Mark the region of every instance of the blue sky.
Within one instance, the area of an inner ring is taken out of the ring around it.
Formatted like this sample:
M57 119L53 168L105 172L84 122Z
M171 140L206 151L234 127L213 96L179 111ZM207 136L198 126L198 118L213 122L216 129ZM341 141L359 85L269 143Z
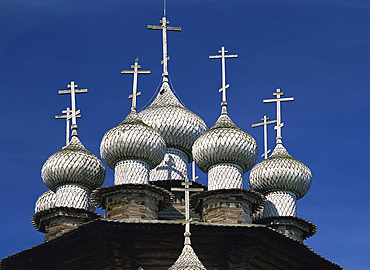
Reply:
M227 60L228 112L235 124L257 139L260 155L263 150L262 128L252 129L250 124L259 122L264 113L275 119L275 105L262 103L262 99L271 98L276 88L281 88L287 97L294 96L296 101L282 104L283 143L291 155L306 164L313 172L313 182L309 193L297 203L298 215L318 225L318 233L305 242L314 251L347 269L366 269L368 265L368 251L370 247L369 185L369 143L370 57L370 2L366 0L350 1L341 0L319 1L294 0L226 1L214 0L194 1L168 0L167 16L171 26L182 26L182 33L170 32L168 36L170 61L169 74L175 90L187 107L204 119L208 127L212 126L220 114L221 62L208 59L208 55L216 54L222 45L232 54L239 54L239 58ZM88 150L99 156L100 141L105 132L123 120L130 110L130 102L127 98L132 88L132 76L119 74L122 69L129 69L135 58L139 56L142 69L151 69L152 75L140 76L138 86L143 95L138 98L138 108L145 106L158 87L162 71L160 63L162 56L160 31L146 30L147 24L158 24L163 12L163 1L142 0L106 1L7 0L1 2L0 17L1 36L0 157L0 211L1 215L0 254L1 258L43 242L43 235L35 230L30 222L36 199L47 189L40 176L41 167L48 157L62 147L65 141L65 121L53 119L70 104L69 96L59 96L57 92L74 79L82 88L88 88L90 93L77 96L77 108L81 109L82 118L78 120L80 138ZM113 184L113 171L106 166L107 174L105 185ZM269 126L269 147L273 149L275 133ZM197 170L201 182L206 183L206 176Z

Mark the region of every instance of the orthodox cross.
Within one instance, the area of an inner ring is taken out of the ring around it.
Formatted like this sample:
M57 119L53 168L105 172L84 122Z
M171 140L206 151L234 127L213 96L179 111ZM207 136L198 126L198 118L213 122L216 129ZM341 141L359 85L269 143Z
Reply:
M141 92L137 92L137 75L140 74L149 74L152 72L149 70L138 70L142 68L141 67L138 63L139 58L136 58L135 60L135 64L130 66L132 70L125 70L121 71L121 74L134 74L133 83L133 93L127 98L132 99L132 104L131 111L135 111L136 113L136 97L141 95Z
M76 114L77 116L76 109L76 105L75 94L83 93L87 93L88 91L88 89L77 89L78 85L73 82L75 81L71 81L71 83L67 85L70 90L59 90L58 94L59 93L61 95L66 94L70 94L71 96L72 112L71 110L72 127L71 125L72 131L72 136L77 136L77 131Z
M281 92L279 88L272 94L277 97L275 98L277 99L271 99L263 100L264 103L269 103L276 102L277 106L276 105L277 111L277 123L275 127L274 126L274 130L278 130L277 131L276 143L282 143L281 129L284 125L284 123L281 123L281 102L290 101L294 101L294 97L284 98L282 98L280 97L284 95L284 92Z
M221 102L222 110L222 114L227 114L227 107L226 94L226 90L229 86L229 84L226 85L226 72L225 59L228 58L236 58L239 56L237 55L227 55L225 54L229 51L224 49L226 48L222 46L221 48L222 49L217 52L221 54L222 55L213 55L209 56L209 59L221 59L222 61L222 88L218 90L220 91L218 92L222 92L222 104Z
M175 187L171 188L171 191L184 191L185 193L185 223L184 221L185 227L185 234L184 232L185 240L185 245L189 245L191 244L190 239L191 234L190 231L190 223L192 220L190 217L190 191L198 192L203 191L203 188L190 188L190 185L191 187L193 181L195 181L198 177L198 176L190 180L187 177L183 183L181 184L185 187L183 188L177 188Z
M69 107L67 107L67 109L62 111L63 115L57 115L56 114L55 119L66 119L66 146L67 146L69 142L70 132L69 134L70 128L70 119L72 118L71 114L72 110L71 111ZM81 118L80 110L77 110L76 113L76 118Z
M277 123L277 120L266 121L270 119L270 118L265 115L264 116L261 120L264 122L260 123L252 124L252 128L262 126L264 126L264 154L261 155L261 157L265 157L263 158L267 159L267 155L272 151L267 147L267 125Z
M148 25L147 28L151 30L162 30L163 48L163 61L162 59L161 63L163 66L163 72L162 76L163 78L163 82L168 81L168 70L167 68L169 59L170 59L167 55L167 31L181 31L181 27L175 27L167 26L169 23L166 18L166 3L164 0L164 15L160 21L158 22L162 25L160 26L152 25Z

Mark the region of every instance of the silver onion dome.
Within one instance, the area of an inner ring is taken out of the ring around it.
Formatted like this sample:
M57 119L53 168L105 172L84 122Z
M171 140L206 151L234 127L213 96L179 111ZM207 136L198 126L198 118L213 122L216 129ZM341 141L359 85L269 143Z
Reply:
M251 189L258 192L265 193L277 191L285 191L294 193L298 199L302 198L308 191L311 185L312 179L312 175L310 169L301 162L295 159L290 155L282 144L278 143L270 157L260 162L251 170L249 178L249 184Z
M37 213L55 207L56 196L55 192L49 190L40 195L35 204L35 213Z
M166 151L166 147L165 142L158 132L143 122L135 111L132 111L123 122L106 132L101 142L100 149L101 157L110 168L114 169L117 162L130 159L141 160L149 164L151 170L158 165L162 160Z
M192 270L206 270L206 269L199 259L191 246L192 245L185 245L182 251L182 252L176 261L169 269L170 270L181 270L185 269Z
M227 114L222 114L212 128L197 139L193 146L193 153L194 159L197 165L203 172L207 173L210 166L222 163L230 163L239 165L243 169L243 173L247 172L255 164L258 154L256 140L250 135L237 127L228 116Z
M189 160L193 159L191 153L192 146L196 139L206 131L207 127L205 123L201 118L184 107L176 97L170 88L167 82L163 82L162 86L158 94L154 100L146 109L142 110L139 114L144 122L154 128L162 137L165 141L168 148L175 148L184 151L189 156Z
M70 184L81 185L91 190L95 189L103 184L105 177L105 169L103 163L93 154L88 151L79 140L77 136L73 136L69 144L61 150L55 153L49 157L43 166L41 172L41 176L44 182L53 192L60 186Z

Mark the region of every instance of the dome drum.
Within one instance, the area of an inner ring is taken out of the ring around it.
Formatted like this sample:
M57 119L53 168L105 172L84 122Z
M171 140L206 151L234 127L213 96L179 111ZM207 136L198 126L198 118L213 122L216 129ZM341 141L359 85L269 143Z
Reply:
M291 216L295 217L297 212L296 209L296 196L295 194L291 192L278 191L276 192L272 192L267 194L266 196L266 200L263 211L263 218L269 217L284 216Z
M57 188L56 192L55 207L67 207L87 210L90 211L94 211L96 206L91 202L90 197L90 190L82 186L78 185L64 185Z
M188 157L186 153L180 150L173 148L167 148L167 150L163 160L158 166L150 171L150 181L173 180L185 180L188 176Z
M146 162L139 160L123 160L116 163L114 173L114 185L127 184L149 184L149 171L150 167Z
M208 190L225 189L243 189L243 171L241 167L235 164L225 163L221 163L219 164L213 165L209 168L208 173Z

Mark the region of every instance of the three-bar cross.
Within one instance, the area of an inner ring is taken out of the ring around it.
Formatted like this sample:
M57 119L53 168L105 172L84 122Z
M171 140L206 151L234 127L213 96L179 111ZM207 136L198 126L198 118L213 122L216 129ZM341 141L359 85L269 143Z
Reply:
M198 177L198 176L194 178L191 180L187 179L181 184L185 187L183 188L179 188L175 187L171 188L171 191L184 191L185 193L185 223L184 221L185 227L185 235L184 233L185 239L185 244L190 244L190 235L191 237L190 228L190 221L191 223L190 214L190 191L198 192L203 191L203 188L190 188L190 185L191 187L193 181L195 181Z
M264 122L260 123L252 124L252 128L262 126L264 126L264 154L261 155L261 157L265 157L263 158L267 159L267 155L272 151L269 149L268 150L267 141L267 125L277 123L277 120L266 121L270 119L270 118L265 115L264 116L261 120Z
M75 94L86 93L88 92L88 89L77 89L78 85L73 81L72 80L70 84L68 84L68 86L69 90L59 90L58 94L59 93L61 95L66 94L70 94L71 96L71 105L72 109L71 113L72 125L72 136L77 136L77 132L76 113L76 101Z
M69 107L67 107L66 110L64 110L62 111L63 115L57 115L56 114L55 119L66 119L66 146L67 146L69 142L70 132L69 134L70 128L70 119L72 118L71 114L72 110L71 111ZM80 110L77 110L76 113L76 118L81 118Z
M271 99L263 100L264 103L269 103L276 102L277 106L276 105L277 111L277 124L274 128L274 130L278 130L277 131L276 143L282 143L281 129L284 125L284 123L281 123L281 102L292 101L294 101L294 97L284 98L282 98L280 97L284 95L284 92L281 92L280 89L276 89L276 92L273 93L274 96L276 96L276 99Z
M161 63L163 66L163 75L162 73L163 78L163 82L168 80L168 67L167 69L169 58L167 55L167 31L181 31L181 27L175 27L167 26L169 23L166 18L166 11L165 6L166 4L164 2L164 15L160 21L158 22L162 25L160 26L152 25L148 25L147 28L151 30L162 30L163 48L163 59Z
M127 98L132 99L132 104L131 111L136 111L136 97L141 95L141 92L137 92L137 75L140 74L149 74L152 72L149 70L138 70L142 68L141 67L138 63L138 58L135 59L135 64L130 66L132 70L125 70L121 71L121 74L134 74L133 83L133 93Z
M239 56L237 55L226 55L227 52L228 54L228 50L225 50L225 47L223 46L220 48L222 49L217 52L221 54L222 55L213 55L209 56L209 59L221 59L222 61L222 88L218 91L221 92L222 92L222 104L221 102L222 110L222 114L227 114L227 110L226 109L227 105L226 96L226 90L229 86L229 84L226 85L226 70L225 59L228 58L236 58Z

